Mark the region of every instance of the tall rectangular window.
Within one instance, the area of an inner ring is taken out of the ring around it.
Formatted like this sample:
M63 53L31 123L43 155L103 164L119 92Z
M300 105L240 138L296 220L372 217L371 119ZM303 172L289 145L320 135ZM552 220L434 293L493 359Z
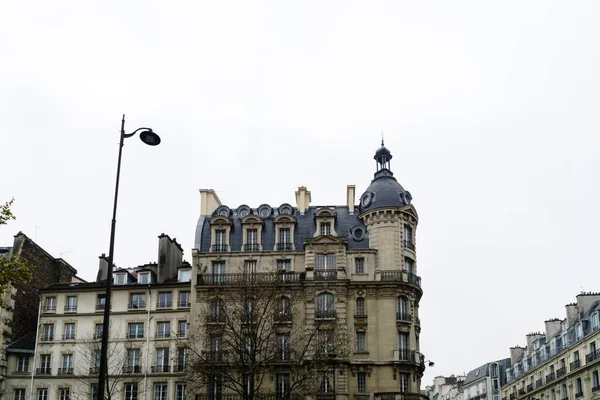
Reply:
M170 328L170 321L160 321L162 322L157 322L156 333L156 338L169 338L170 336L171 329Z
M404 229L404 247L414 250L414 244L413 231L411 226L405 224Z
M181 347L182 348L178 348L177 365L177 372L183 372L187 371L187 366L189 359L189 351L187 348Z
M367 387L366 383L367 373L365 372L357 372L357 389L358 393L367 393Z
M336 280L335 259L334 255L316 255L316 267L314 272L315 276L315 280Z
M54 324L44 324L42 328L42 341L53 341L54 339Z
M148 272L144 272L146 273L139 273L137 279L137 283L140 284L149 284L151 283L150 278L150 273Z
M56 312L56 297L52 296L53 297L46 297L45 302L44 311L47 312Z
M333 393L334 389L334 384L333 386L334 381L333 372L323 372L321 375L320 379L319 390L320 393Z
M76 312L77 308L77 296L67 296L66 301L65 312Z
M159 372L169 372L169 348L165 347L166 348L157 348L156 351L156 371Z
M276 400L281 400L290 398L290 393L289 395L290 387L290 375L287 373L276 373L275 386Z
M103 324L101 323L99 323L95 325L95 328L94 339L98 340L102 338L103 334Z
M92 383L90 386L90 391L89 389L90 396L90 400L98 400L98 384L96 383Z
M400 392L405 393L409 392L409 388L410 374L408 373L399 373L399 382Z
M360 274L361 274L365 273L364 262L364 258L360 257L361 258L355 258L355 273Z
M366 332L362 331L358 331L357 333L356 331L356 352L365 352L366 350Z
M408 333L406 333L402 332L398 334L399 360L405 360L403 361L409 360L409 338Z
M189 308L191 304L190 303L190 291L180 291L179 294L178 307L181 308Z
M66 340L74 340L75 338L75 323L65 323L64 328L64 332L63 339Z
M244 274L251 275L256 273L257 271L257 261L255 260L248 260L244 262L243 270Z
M287 272L291 272L291 260L283 259L281 260L277 260L277 269L280 271Z
M277 340L278 354L278 359L283 361L287 361L291 360L290 336L289 334L278 334L276 340Z
M222 395L222 377L219 375L215 375L209 378L208 397L209 400L220 400Z
M127 349L127 356L126 373L140 373L141 356L141 352L139 348L133 349Z
M214 284L221 284L226 282L226 275L225 277L226 269L226 265L224 261L216 261L212 263L212 280Z
M576 391L575 396L576 398L583 397L583 389L582 382L581 378L577 378L576 381Z
M144 323L138 322L134 323L129 323L128 326L128 330L127 337L133 339L137 339L144 338Z
M71 354L63 354L62 365L62 370L61 374L72 374L73 372L73 355Z
M226 230L222 229L219 229L215 230L215 236L213 250L215 252L223 252L227 251L226 236Z
M168 308L172 307L172 292L159 292L158 299L157 308Z
M178 382L180 383L176 383L175 390L175 400L186 400L186 383L184 383Z
M29 372L29 356L18 356L17 361L16 372L22 373L26 373Z
M290 228L280 228L279 231L279 243L283 244L287 244L291 243L291 233Z
M125 391L124 389L125 395L124 400L137 400L138 396L138 387L137 383L125 383Z
M245 251L258 251L259 249L258 238L258 233L257 229L247 229L246 232L246 238Z
M50 374L51 372L51 355L49 354L44 354L40 355L40 370L41 374Z
M145 309L146 307L146 298L145 293L131 293L129 296L129 309Z
M182 320L178 321L178 327L177 336L181 338L187 337L188 327L189 325L187 321L185 320Z
M37 400L48 400L48 389L46 388L39 388L37 391Z
M596 370L592 372L592 386L593 384L592 391L595 391L593 392L600 390L600 381L599 372L600 371Z
M68 388L59 388L59 400L70 400L70 389Z
M324 236L327 235L331 235L331 222L321 222L320 225L320 235Z
M595 312L591 317L591 327L592 331L593 331L597 330L600 326L600 316L599 312Z
M25 389L23 388L19 388L21 389L14 389L13 394L13 399L16 400L25 400Z
M365 300L365 298L363 297L358 297L356 300L356 316L358 316L362 317L366 315Z
M96 303L95 310L100 311L105 309L106 299L106 295L104 294L98 294Z
M412 274L413 272L414 274L414 261L411 259L407 257L405 257L404 266L405 271Z

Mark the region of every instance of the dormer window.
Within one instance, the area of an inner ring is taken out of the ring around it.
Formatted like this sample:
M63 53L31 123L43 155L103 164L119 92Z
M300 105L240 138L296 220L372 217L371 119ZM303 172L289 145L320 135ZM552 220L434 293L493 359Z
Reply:
M317 228L314 237L321 236L339 236L335 230L335 222L336 214L331 208L327 207L322 207L315 213L316 227Z
M246 232L246 238L245 251L259 251L258 236L258 230L256 229L248 229Z
M576 337L576 340L579 340L583 338L583 322L582 324L581 322L576 325L575 333Z
M293 240L295 224L295 218L288 214L281 214L276 216L274 220L275 230L275 236L277 240L275 249L278 251L293 251L294 249Z
M115 274L115 285L125 285L127 282L127 273L117 273L119 274Z
M191 270L189 269L180 269L178 272L178 282L189 282L191 279Z
M592 331L596 331L599 327L600 329L600 311L599 313L598 311L591 315L591 327Z
M150 284L150 273L148 272L144 272L142 273L138 273L138 284Z
M218 252L223 252L227 251L226 230L224 229L219 229L215 230L215 242L213 246L213 251Z
M230 210L225 206L221 206L215 211L216 215L210 220L211 230L211 252L227 252L230 250L229 245L229 238L232 227L232 223L228 216L230 215Z
M331 233L331 222L327 221L329 222L321 222L320 227L320 235L324 236L332 234Z
M249 252L257 252L261 250L261 236L263 223L262 219L255 215L250 215L242 219L243 233L243 246L242 251Z

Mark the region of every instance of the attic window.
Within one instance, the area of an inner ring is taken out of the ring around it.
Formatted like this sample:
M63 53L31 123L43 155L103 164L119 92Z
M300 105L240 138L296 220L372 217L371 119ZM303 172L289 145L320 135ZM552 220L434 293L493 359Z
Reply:
M321 222L320 227L320 235L324 235L323 236L332 234L331 233L331 222Z
M115 284L118 285L123 285L127 283L126 274L127 273L118 273L120 274L116 274L116 280Z
M138 283L141 284L149 284L150 282L150 273L148 272L144 272L146 273L139 273L138 276Z
M189 282L191 278L191 270L189 269L180 269L179 272L178 282Z
M479 367L476 371L475 376L477 377L479 374L480 370Z
M583 338L583 325L581 322L577 324L575 332L576 336L576 340L579 340Z

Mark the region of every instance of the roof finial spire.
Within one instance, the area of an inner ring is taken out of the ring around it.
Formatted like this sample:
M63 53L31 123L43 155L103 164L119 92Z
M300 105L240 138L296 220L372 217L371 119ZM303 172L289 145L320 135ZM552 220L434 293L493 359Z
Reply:
M384 146L384 140L383 131L381 131L381 146Z

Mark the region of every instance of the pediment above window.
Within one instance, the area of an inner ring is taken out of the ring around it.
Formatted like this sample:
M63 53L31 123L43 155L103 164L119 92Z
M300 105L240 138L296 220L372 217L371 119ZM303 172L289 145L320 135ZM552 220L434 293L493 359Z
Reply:
M258 224L262 225L263 224L263 220L259 217L255 215L249 215L245 217L241 220L242 225L243 224Z
M322 217L335 217L336 215L336 213L332 210L326 207L321 207L323 208L319 208L315 213L315 217L317 218Z
M232 225L232 223L230 219L226 217L222 216L218 216L216 217L215 217L210 220L210 225Z
M346 239L338 237L330 236L318 236L314 238L306 239L304 242L305 247L309 248L311 246L320 245L318 246L327 245L342 245L347 247L348 243Z
M296 222L296 218L290 215L285 215L280 214L274 218L274 223L294 223Z

